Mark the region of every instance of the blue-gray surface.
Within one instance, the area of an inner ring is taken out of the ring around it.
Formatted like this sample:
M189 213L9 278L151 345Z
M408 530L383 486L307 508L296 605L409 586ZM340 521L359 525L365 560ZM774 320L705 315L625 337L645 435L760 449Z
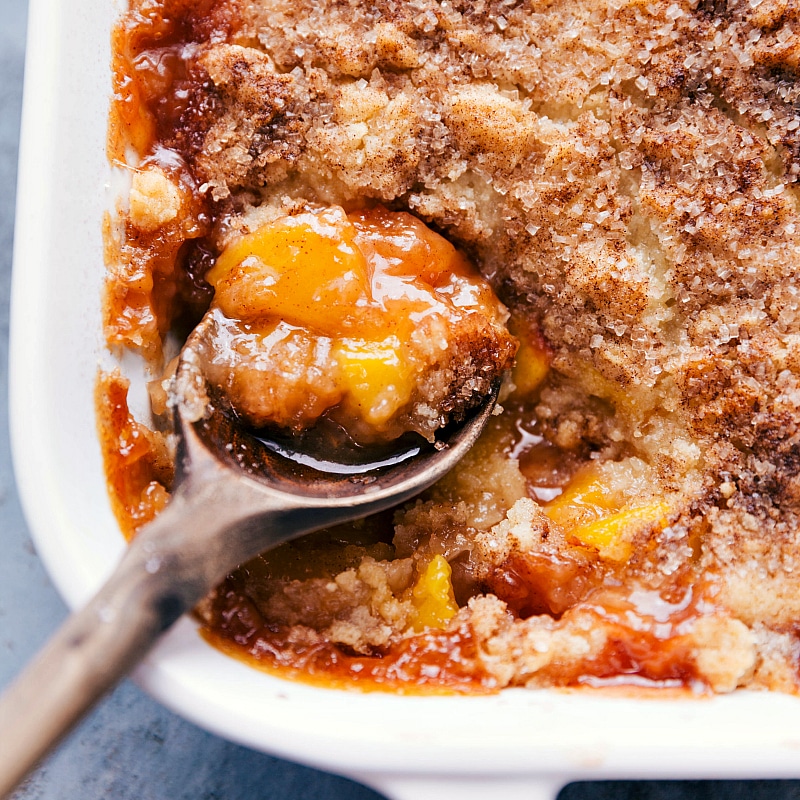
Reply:
M376 793L345 780L241 748L206 733L165 710L127 681L108 697L16 794L14 800L345 800L377 800ZM26 7L24 0L0 0L0 233L0 506L0 685L5 685L67 613L35 554L17 498L10 461L7 420L7 371L8 309L20 103L22 88ZM559 800L745 800L787 800L800 797L800 782L657 782L574 784L563 791Z

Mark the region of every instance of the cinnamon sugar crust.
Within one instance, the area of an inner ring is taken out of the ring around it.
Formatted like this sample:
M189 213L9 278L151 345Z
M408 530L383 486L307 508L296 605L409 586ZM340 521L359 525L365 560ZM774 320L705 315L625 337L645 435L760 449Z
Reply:
M449 562L458 612L449 625L475 640L474 668L498 686L600 684L631 674L642 680L730 691L741 686L797 691L800 545L800 287L800 193L800 10L787 0L701 2L617 0L526 2L271 0L220 3L214 16L196 16L174 1L136 0L128 20L153 7L184 19L181 77L152 95L164 97L190 83L190 101L166 114L156 101L142 101L142 112L160 132L140 158L155 160L161 147L178 154L181 166L138 180L127 220L148 242L154 230L196 230L185 219L211 219L204 245L217 254L233 239L307 203L357 208L376 203L412 212L471 255L516 319L532 325L545 343L549 372L531 395L509 388L504 413L454 474L360 540L310 540L303 557L320 574L288 573L281 553L264 557L257 579L240 590L267 625L287 630L286 650L301 632L353 654L381 654L415 634L412 592L434 555ZM557 503L580 483L603 485L605 512L587 522L578 501ZM202 607L209 625L221 626L223 604L219 594ZM616 549L607 544L611 515L649 508L615 523ZM147 213L140 202L148 187L162 196ZM204 211L178 199L190 183ZM544 480L544 460L555 454L557 464ZM146 44L153 59L160 46L156 37ZM112 276L111 295L122 296Z

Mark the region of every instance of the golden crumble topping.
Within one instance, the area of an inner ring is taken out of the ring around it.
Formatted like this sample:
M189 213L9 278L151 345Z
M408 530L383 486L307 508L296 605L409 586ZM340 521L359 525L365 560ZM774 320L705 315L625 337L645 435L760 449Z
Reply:
M510 328L521 344L502 407L473 454L446 480L393 514L285 546L232 575L200 609L212 637L223 646L302 674L466 690L518 685L605 685L622 681L729 691L741 686L798 691L800 539L800 287L800 193L800 11L786 0L547 0L442 1L268 0L190 4L179 0L135 0L115 31L115 99L109 151L135 170L129 199L111 233L106 316L107 339L157 360L167 330L182 336L203 316L213 294L204 277L228 247L274 220L310 208L342 207L349 214L380 208L412 214L475 262L511 313Z

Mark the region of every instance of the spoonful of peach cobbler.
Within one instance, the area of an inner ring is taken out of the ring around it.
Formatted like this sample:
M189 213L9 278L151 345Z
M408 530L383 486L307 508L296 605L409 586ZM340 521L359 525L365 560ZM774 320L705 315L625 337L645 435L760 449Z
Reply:
M348 213L337 208L314 208L269 220L235 240L221 253L207 279L215 290L214 302L184 346L165 391L177 441L172 499L154 521L140 529L111 579L84 609L74 614L0 702L0 735L7 744L0 755L0 797L9 791L98 698L141 659L160 634L194 605L237 565L278 544L317 529L375 513L406 500L439 479L469 450L491 415L501 379L512 362L517 345L504 326L506 312L484 280L448 242L412 216L379 208Z
M412 430L432 442L438 430L451 422L459 422L484 399L493 384L510 365L516 346L504 327L506 313L485 280L452 245L413 216L380 208L348 214L336 207L281 217L240 238L223 252L206 279L216 289L200 350L209 382L220 388L247 424L303 431L322 420L340 427L359 445L391 441Z

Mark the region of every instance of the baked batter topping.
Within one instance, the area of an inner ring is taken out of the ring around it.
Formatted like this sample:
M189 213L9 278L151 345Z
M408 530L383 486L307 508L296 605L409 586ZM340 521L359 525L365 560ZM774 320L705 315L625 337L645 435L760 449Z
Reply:
M375 333L368 315L343 333L343 313L305 319L290 302L273 303L261 271L246 267L282 231L331 223L346 239L367 241L386 218L448 241L458 256L442 275L466 276L461 264L474 262L510 312L509 328L520 344L498 416L468 459L444 481L394 513L284 545L238 570L198 609L213 640L264 665L322 679L469 691L516 685L632 685L798 690L800 515L800 300L795 271L800 261L800 83L800 13L784 0L697 2L678 0L395 2L133 0L114 33L115 89L109 151L132 172L130 193L108 228L109 274L104 321L110 346L133 348L154 365L195 326L211 304L245 354L221 365L217 381L231 391L243 379L240 401L258 419L298 426L336 406L359 410L359 431L393 431L394 419L429 436L419 412L427 390L418 393L432 362L412 346L407 381L382 381L384 331ZM158 434L138 429L119 400L119 378L105 378L116 394L101 422L112 493L129 530L156 509L168 489ZM308 379L290 401L277 396L274 373L251 378L258 356L244 345L243 326L312 353L304 330L331 342L330 385ZM491 364L501 371L513 349L493 300L472 295L484 308ZM382 306L357 269L341 291ZM257 320L238 298L251 276L257 285ZM438 304L439 283L414 267L402 279L426 283ZM382 418L379 410L408 396L412 413ZM352 357L379 366L352 382ZM294 296L326 289L300 281Z

